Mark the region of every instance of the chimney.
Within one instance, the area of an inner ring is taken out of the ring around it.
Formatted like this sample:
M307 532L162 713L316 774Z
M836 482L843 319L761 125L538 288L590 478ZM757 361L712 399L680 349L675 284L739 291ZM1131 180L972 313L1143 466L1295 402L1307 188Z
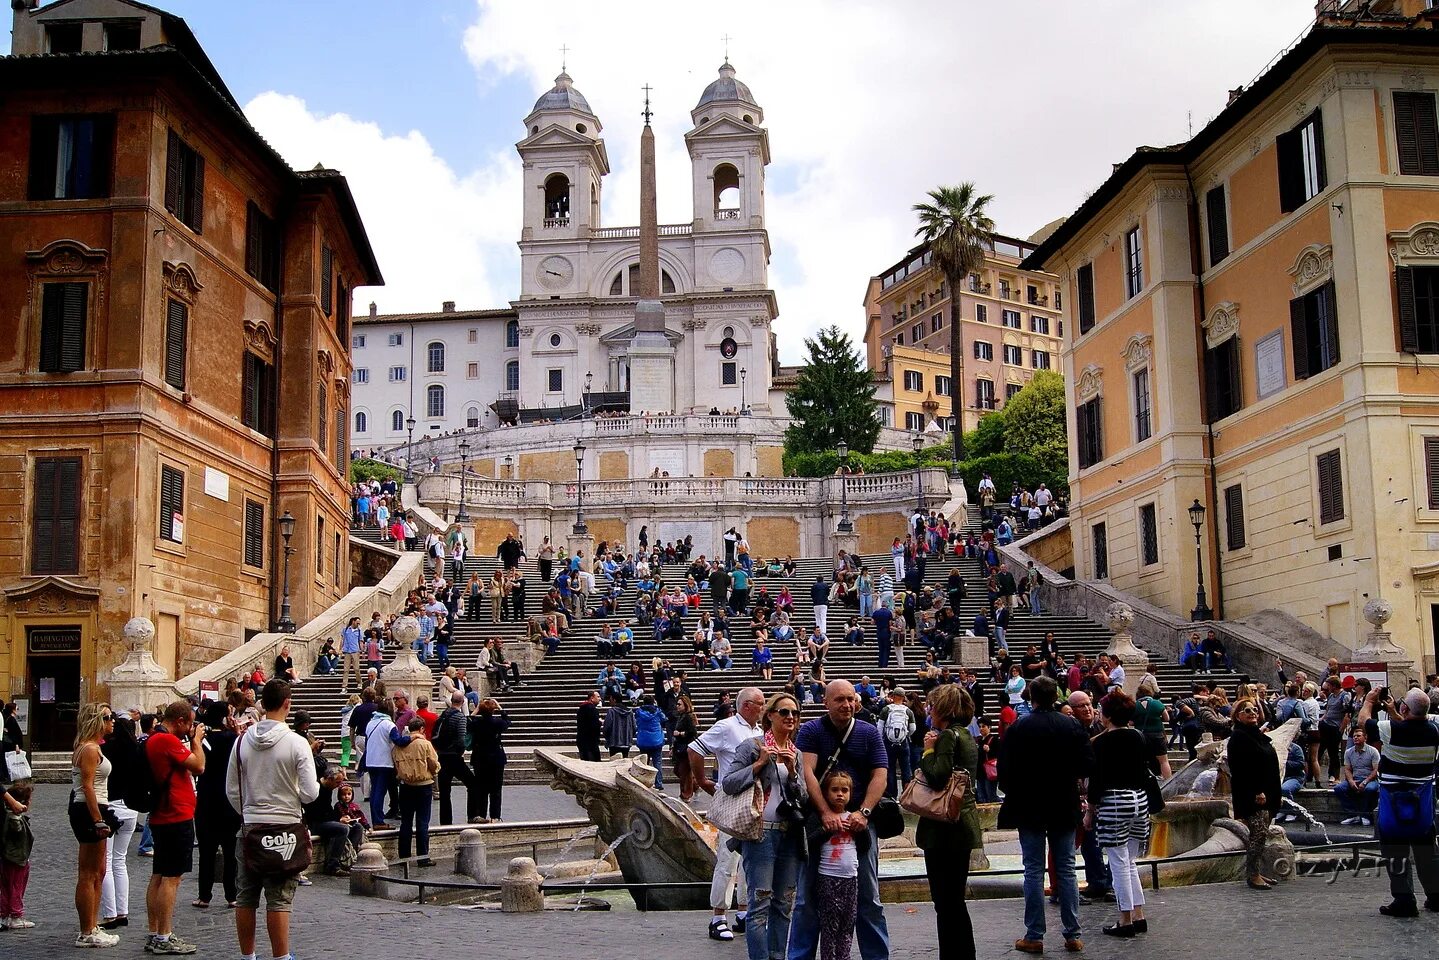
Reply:
M1245 89L1244 85L1228 91L1228 97L1226 105L1231 104L1242 95Z
M451 313L455 312L455 301L444 301L442 304L442 313Z
M371 301L369 305L369 315L373 320L377 315L377 305L375 301Z

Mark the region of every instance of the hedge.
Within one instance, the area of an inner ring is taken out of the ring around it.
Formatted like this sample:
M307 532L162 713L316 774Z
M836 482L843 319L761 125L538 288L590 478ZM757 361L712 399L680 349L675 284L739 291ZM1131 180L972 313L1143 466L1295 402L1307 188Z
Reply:
M371 459L360 459L350 461L349 470L349 477L351 482L378 480L382 482L388 480L400 481L402 477L402 471L397 467Z
M1045 483L1055 495L1068 497L1067 464L1062 460L1052 464L1028 454L999 453L969 459L960 463L960 471L972 499L977 498L978 485L984 473L989 473L1001 498L1006 500L1013 483L1032 490L1039 483ZM946 443L922 449L919 454L907 451L889 451L871 454L851 454L847 461L852 469L862 468L866 474L906 471L917 466L951 466L951 449ZM786 475L805 477L831 476L839 466L839 459L833 452L785 454L783 461Z

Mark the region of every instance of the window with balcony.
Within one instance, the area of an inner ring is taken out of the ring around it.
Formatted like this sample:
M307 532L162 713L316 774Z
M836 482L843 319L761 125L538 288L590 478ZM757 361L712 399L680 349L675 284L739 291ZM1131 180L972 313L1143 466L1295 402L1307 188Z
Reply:
M918 392L923 390L923 375L920 371L906 370L903 373L903 388L908 391Z
M1317 109L1294 128L1276 138L1276 150L1281 211L1286 213L1296 210L1324 189L1326 185L1323 132L1321 111Z
M1011 299L1011 283L1007 280L1001 279L999 282L999 296L1003 299Z
M110 195L115 123L112 115L74 115L70 116L36 116L31 119L29 182L29 197L33 200L62 200L104 198Z

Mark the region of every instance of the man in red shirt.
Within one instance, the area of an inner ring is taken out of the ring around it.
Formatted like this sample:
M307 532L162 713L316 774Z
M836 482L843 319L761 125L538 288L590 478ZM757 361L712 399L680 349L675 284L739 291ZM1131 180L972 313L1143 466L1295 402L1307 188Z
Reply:
M432 739L435 726L439 718L438 714L430 710L430 701L428 696L422 694L416 699L417 707L416 716L420 717L425 723L424 733L427 740Z
M188 702L181 700L170 704L163 713L165 729L152 734L145 742L145 750L156 785L156 802L149 821L154 842L153 871L146 897L149 936L145 951L157 954L194 954L198 948L172 933L173 913L181 877L192 870L195 840L194 819L196 796L193 777L203 772L205 764L203 745L206 728L194 721L194 710Z

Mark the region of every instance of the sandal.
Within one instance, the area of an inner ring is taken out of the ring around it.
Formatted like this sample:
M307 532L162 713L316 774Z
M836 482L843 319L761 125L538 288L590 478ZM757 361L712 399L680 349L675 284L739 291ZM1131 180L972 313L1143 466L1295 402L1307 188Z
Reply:
M192 907L203 909L210 907L210 902L206 900L197 899L192 901Z

